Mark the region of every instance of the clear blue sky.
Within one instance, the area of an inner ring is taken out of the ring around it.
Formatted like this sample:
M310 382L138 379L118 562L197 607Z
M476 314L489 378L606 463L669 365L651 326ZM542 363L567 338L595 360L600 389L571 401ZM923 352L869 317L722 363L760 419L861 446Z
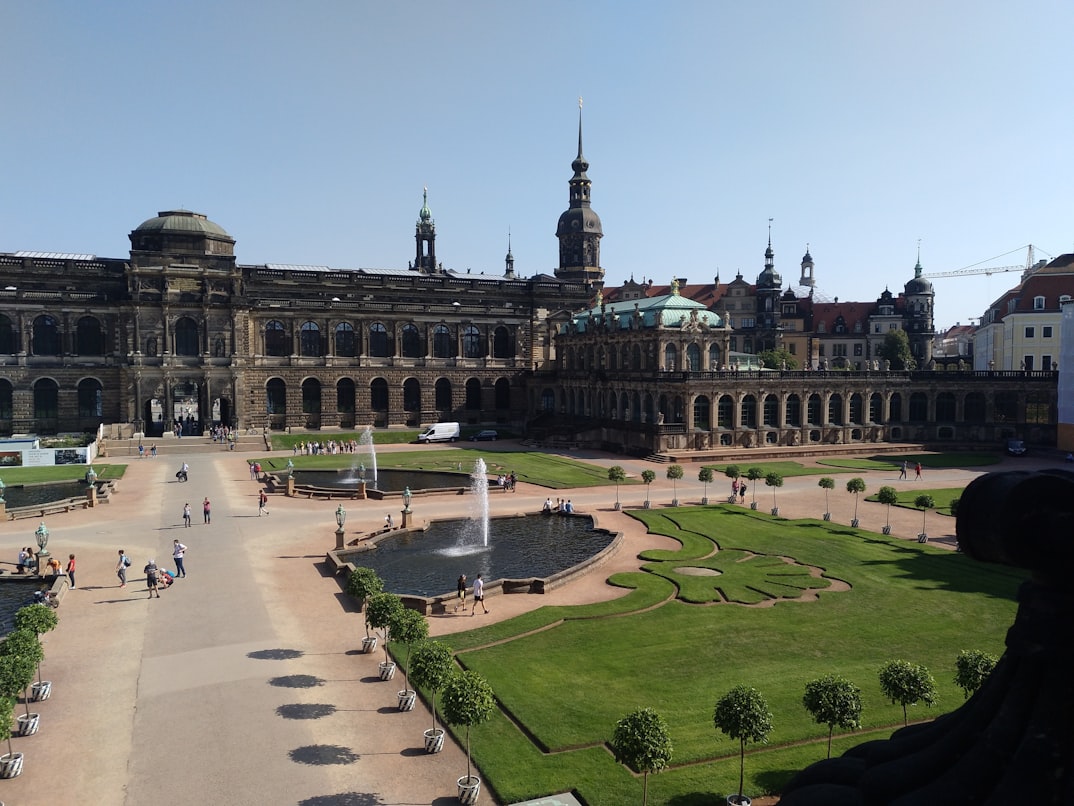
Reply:
M807 242L816 261L818 287L839 299L873 300L887 287L897 292L912 275L919 238L925 271L957 270L1032 243L1053 256L1074 250L1074 114L1070 42L1074 29L1074 4L1066 0L868 0L722 2L442 2L119 0L104 2L6 2L0 10L4 165L0 209L0 251L35 250L126 256L129 231L158 211L182 207L204 213L236 238L240 263L320 263L336 267L404 267L414 252L413 232L425 185L437 227L437 256L447 267L502 274L509 230L518 273L552 272L558 262L555 222L567 205L580 96L584 97L584 152L590 164L593 206L603 220L602 264L610 285L629 279L757 278L772 217L772 244L784 283L796 281ZM1013 273L935 281L939 326L976 317L1019 276ZM1024 249L991 264L1025 263Z

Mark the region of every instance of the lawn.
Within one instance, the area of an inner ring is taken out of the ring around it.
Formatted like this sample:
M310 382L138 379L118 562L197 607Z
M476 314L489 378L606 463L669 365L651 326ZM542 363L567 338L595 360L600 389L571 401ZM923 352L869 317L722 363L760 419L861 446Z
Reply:
M624 598L591 606L542 608L509 621L449 637L461 663L488 678L502 710L471 733L475 760L502 803L574 789L589 806L618 806L640 800L641 781L616 764L606 746L617 720L637 708L653 706L669 724L674 747L672 768L649 780L650 804L709 804L737 788L737 744L714 730L711 711L717 698L740 682L754 686L765 696L775 717L770 742L746 756L747 794L778 793L796 770L824 757L827 729L813 723L800 703L806 682L832 671L860 686L864 705L862 735L837 739L836 754L865 739L882 738L901 724L901 709L882 697L876 671L886 661L899 657L928 666L936 679L939 701L934 709L911 708L911 719L931 718L961 706L964 697L953 681L955 660L960 649L980 649L999 655L1016 609L1014 597L1022 576L1009 568L980 564L961 554L814 520L789 521L738 508L715 506L631 512L652 530L678 538L683 550L644 554L645 571L614 576L609 582L630 590ZM715 577L682 574L684 565L720 571ZM794 601L805 586L820 589L816 601ZM825 579L810 579L804 566L823 569ZM827 590L835 579L850 583L849 591Z
M952 452L935 454L902 454L878 455L864 459L845 457L836 457L816 460L818 464L834 468L845 468L865 470L899 470L903 461L907 462L910 473L918 462L924 468L954 468L981 467L999 463L1003 457L995 453Z
M0 476L6 485L79 480L83 479L88 469L86 465L73 464L67 465L32 467L6 467L0 468ZM127 468L127 464L110 464L94 463L92 466L99 480L121 479Z
M956 487L954 488L933 488L910 490L897 490L898 502L895 506L910 509L918 509L914 502L919 495L930 495L936 505L932 512L948 516L952 515L950 504L952 500L960 498L966 487ZM863 499L872 502L877 502L877 495L873 494Z
M791 461L770 461L768 462L742 463L737 462L726 465L705 465L712 469L718 480L725 475L726 468L732 465L738 467L741 477L745 477L749 469L756 467L760 469L762 473L761 479L769 473L774 472L786 478L798 476L815 475L826 473L843 472L807 466Z
M420 429L397 430L393 429L374 429L370 431L374 445L391 444L407 444L416 442ZM327 437L318 434L304 433L291 434L271 433L269 439L273 450L292 450L295 445L312 441L327 441ZM345 431L331 434L331 439L337 442L361 441L365 431ZM465 441L469 436L485 429L479 426L468 427L464 426L461 429L461 438ZM498 428L499 439L509 439L515 436L509 429Z

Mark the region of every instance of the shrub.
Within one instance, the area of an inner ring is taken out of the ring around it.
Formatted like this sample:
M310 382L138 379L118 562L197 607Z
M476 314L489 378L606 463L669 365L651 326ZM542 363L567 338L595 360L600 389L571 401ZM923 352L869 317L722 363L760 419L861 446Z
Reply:
M655 773L667 767L672 757L673 748L666 722L657 712L650 708L644 708L630 714L617 722L612 738L611 745L616 760L643 774L643 806L647 801L647 777L650 772Z

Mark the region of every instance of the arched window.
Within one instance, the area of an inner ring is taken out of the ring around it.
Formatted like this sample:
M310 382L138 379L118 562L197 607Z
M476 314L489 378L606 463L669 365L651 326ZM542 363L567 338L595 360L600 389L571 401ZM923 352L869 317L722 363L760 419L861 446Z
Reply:
M156 336L151 336L146 339L145 355L149 357L154 357L158 355L158 340Z
M401 334L401 339L402 357L409 358L422 358L423 352L419 330L413 323L408 323L402 327Z
M370 410L377 412L387 412L389 409L389 389L386 379L377 377L370 382Z
M811 425L821 425L824 421L822 415L822 402L821 397L817 394L811 394L807 401L807 423Z
M421 410L421 389L420 382L413 378L407 378L403 384L403 407L406 412L417 412Z
M843 399L841 395L837 394L833 394L829 399L827 422L834 424L844 424L843 419Z
M439 324L434 327L433 336L433 357L438 358L450 358L454 357L453 342L450 330L445 324Z
M710 430L710 402L708 396L700 395L694 399L692 423L693 428L699 430Z
M302 383L302 409L304 414L311 415L319 415L321 408L321 384L316 378L307 378Z
M388 357L388 335L387 330L382 323L377 322L369 326L369 355L372 357Z
M104 354L104 342L103 333L99 322L96 318L88 316L80 318L76 327L76 338L75 353L79 355L89 355L98 356Z
M555 413L555 393L550 389L544 389L541 394L540 406L542 411Z
M286 414L286 384L281 378L271 378L266 384L266 413L270 415L282 415Z
M176 356L197 356L199 352L199 336L197 323L191 317L181 317L176 322L174 328L175 352Z
M786 403L785 422L786 426L801 427L801 402L798 394L792 394L788 396Z
M466 396L465 409L473 411L478 411L482 409L482 388L480 380L476 378L471 378L466 381L465 388L465 398Z
M513 353L511 345L510 333L507 327L503 326L497 326L493 333L493 358L504 359L511 358Z
M874 393L870 396L869 409L869 421L872 423L878 423L882 422L883 410L883 399L881 393Z
M495 408L499 410L506 410L510 408L511 402L511 392L509 379L503 378L499 378L495 383L494 391L495 395Z
M966 422L981 423L985 422L986 410L986 403L984 394L977 392L967 394L964 403L964 418Z
M441 412L448 412L452 410L453 406L453 389L451 381L446 378L440 378L435 381L434 394L435 400L434 405L437 410Z
M743 427L756 428L757 424L757 403L756 398L752 395L747 395L743 397L740 414L740 425Z
M850 398L850 424L864 424L864 406L862 396L858 393L853 393Z
M463 331L463 357L474 359L484 357L485 353L482 335L479 329L473 325L466 325Z
M53 379L39 379L33 386L34 406L34 419L39 420L54 420L58 418L58 385Z
M59 329L57 320L52 316L45 314L35 318L32 328L32 340L31 351L33 355L44 356L44 355L53 356L61 354L61 350Z
M4 379L0 379L0 420L11 420L13 415L13 387L11 383Z
M338 380L336 385L337 397L336 412L342 414L353 414L355 411L356 397L356 388L353 379L349 378L343 378Z
M778 398L772 394L764 396L763 405L763 421L765 426L776 427L779 425L778 418Z
M728 395L723 395L718 399L717 414L717 424L719 428L730 429L734 427L733 418L733 399Z
M342 357L354 357L356 353L356 345L354 329L350 323L344 322L338 324L335 329L335 355Z
M927 413L928 409L926 393L918 392L910 394L909 409L909 420L916 422L923 422L927 420Z
M80 418L90 418L103 416L103 389L101 383L95 379L89 378L79 382L77 390L78 412Z
M956 418L956 403L954 394L947 392L940 392L936 398L936 420L942 422L953 422Z
M290 348L287 332L283 323L277 320L271 320L265 324L265 354L268 356L287 356L290 352Z
M642 359L640 346L636 344L634 346L633 344L631 369L635 371L640 371L642 368Z
M664 370L671 372L677 371L678 351L674 344L669 344L665 346L664 355Z
M15 354L17 351L17 341L15 337L15 331L11 321L6 315L0 315L0 354Z
M892 422L899 422L902 418L902 414L901 410L902 404L902 396L898 393L892 393L889 404L889 420Z
M708 350L709 358L709 371L715 371L720 369L722 361L721 355L721 350L718 344L711 343Z
M301 325L300 332L300 355L306 357L319 357L323 354L320 335L320 328L315 322L307 321Z
M686 348L686 370L692 372L696 372L701 370L701 353L699 345L692 343Z

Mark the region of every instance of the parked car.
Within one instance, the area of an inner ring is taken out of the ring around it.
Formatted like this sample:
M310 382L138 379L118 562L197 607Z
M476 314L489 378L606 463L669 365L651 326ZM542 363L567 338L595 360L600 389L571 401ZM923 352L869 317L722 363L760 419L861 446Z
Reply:
M1006 451L1009 456L1023 456L1027 453L1027 449L1023 440L1015 439L1008 439L1007 444Z
M482 430L470 436L470 441L494 441L498 439L498 432L495 430Z

